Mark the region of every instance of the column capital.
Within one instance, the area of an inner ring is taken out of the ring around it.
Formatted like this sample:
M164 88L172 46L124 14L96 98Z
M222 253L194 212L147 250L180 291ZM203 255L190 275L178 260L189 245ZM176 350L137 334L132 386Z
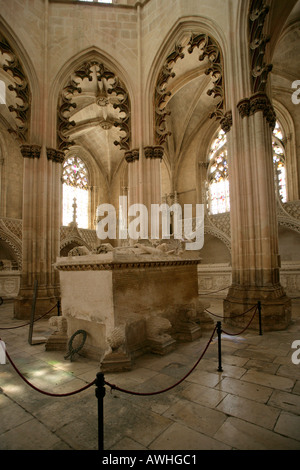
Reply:
M148 146L144 148L145 157L148 158L154 159L158 158L162 160L164 151L162 146Z
M128 163L135 162L133 161L139 160L139 150L137 149L132 149L134 150L129 150L125 152L125 159L127 163Z
M258 92L254 94L249 98L246 98L239 101L237 105L238 110L242 118L251 116L252 115L259 111L262 111L264 116L272 129L274 129L276 121L276 114L273 106L267 94L263 92Z
M59 150L51 148L46 148L47 158L49 160L51 160L56 163L63 163L65 156L64 151Z
M32 144L22 144L20 148L22 155L25 158L40 158L41 151L41 147L40 145Z
M229 111L225 113L223 118L221 118L220 122L222 130L226 133L230 131L232 124L232 111Z

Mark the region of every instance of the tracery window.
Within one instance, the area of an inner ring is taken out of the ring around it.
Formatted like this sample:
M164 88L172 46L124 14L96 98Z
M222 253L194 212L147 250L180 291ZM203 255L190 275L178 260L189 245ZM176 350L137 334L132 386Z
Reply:
M88 172L86 167L82 160L77 156L72 156L64 162L63 167L62 181L63 183L63 225L67 225L74 221L74 214L76 214L76 221L79 228L88 228ZM75 203L77 207L74 207Z
M209 151L208 162L208 208L210 214L224 213L230 210L229 185L228 171L227 154L227 143L225 131L220 130L215 137ZM272 135L273 157L274 169L275 173L276 189L282 202L286 202L287 200L286 162L285 158L284 135L281 124L277 121Z
M229 187L228 171L227 156L226 135L224 131L220 130L214 139L209 151L208 161L208 207L210 214L216 214L226 212L230 210Z
M273 159L275 174L275 181L277 186L277 190L280 198L282 202L287 202L287 194L286 171L285 151L284 144L284 136L282 128L279 122L277 121L274 129L272 138L273 154Z

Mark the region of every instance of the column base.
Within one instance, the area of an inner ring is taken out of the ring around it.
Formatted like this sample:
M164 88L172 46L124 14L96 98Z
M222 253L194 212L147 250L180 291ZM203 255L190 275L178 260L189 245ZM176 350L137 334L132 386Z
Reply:
M248 326L249 330L255 330L259 332L259 315L257 309L254 315L255 309L251 307L257 306L260 300L261 306L261 324L263 332L283 330L287 328L291 321L291 301L286 295L282 287L280 285L272 287L240 287L234 286L230 288L226 299L224 299L224 323L229 326L237 327L242 329Z
M43 291L39 289L38 294L36 299L35 310L35 318L41 317L43 315L47 316L46 313L49 312L49 317L53 315L57 315L59 311L55 307L59 299L55 294L52 289L52 292L49 292L51 289ZM32 310L33 300L33 289L21 291L14 302L14 318L19 319L30 319Z

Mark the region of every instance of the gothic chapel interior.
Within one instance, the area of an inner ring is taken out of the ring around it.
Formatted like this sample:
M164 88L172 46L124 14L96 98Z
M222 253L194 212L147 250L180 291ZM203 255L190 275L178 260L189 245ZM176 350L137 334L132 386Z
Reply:
M73 248L84 246L91 251L100 243L96 233L97 207L101 204L112 204L119 212L119 196L127 196L129 204L181 204L204 204L204 244L198 254L201 259L198 269L199 291L214 291L227 287L224 311L243 312L252 302L262 301L265 329L285 329L292 315L290 297L300 292L300 67L300 0L93 0L0 0L0 77L1 83L0 126L0 248L2 276L1 296L13 300L15 319L26 319L30 316L35 280L38 284L35 312L42 313L53 306L60 297L59 274L54 266L58 257L66 257ZM115 247L125 243L118 238L109 242Z

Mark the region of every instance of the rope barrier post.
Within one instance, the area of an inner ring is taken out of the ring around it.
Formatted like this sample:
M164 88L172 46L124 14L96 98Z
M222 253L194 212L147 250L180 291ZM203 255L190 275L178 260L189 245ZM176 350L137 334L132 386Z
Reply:
M28 342L31 346L32 344L33 325L34 324L35 308L36 304L37 290L38 283L36 279L34 282L34 289L32 305L30 323L30 327L29 329Z
M97 373L97 377L95 383L96 387L96 391L95 392L98 402L98 450L104 450L104 400L103 400L106 392L105 387L104 374L102 373Z
M218 321L217 324L218 343L218 371L221 372L223 371L222 367L221 354L221 334L222 332L221 321Z
M57 316L60 316L60 310L61 304L59 299L57 302Z
M261 309L261 301L258 301L258 307L259 323L259 335L262 335L262 324Z

